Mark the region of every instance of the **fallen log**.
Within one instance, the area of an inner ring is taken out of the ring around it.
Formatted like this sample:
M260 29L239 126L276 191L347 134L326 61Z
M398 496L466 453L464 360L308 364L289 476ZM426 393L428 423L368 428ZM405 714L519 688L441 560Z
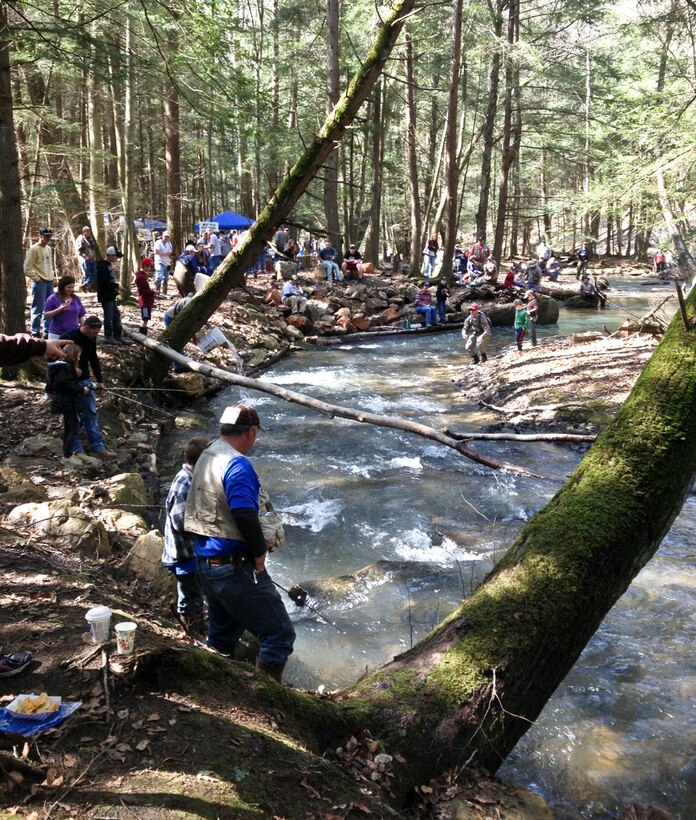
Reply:
M262 380L239 375L220 368L197 362L148 337L129 331L124 331L129 337L167 358L196 372L253 390L273 395L285 401L299 404L331 418L339 417L415 434L453 449L473 461L493 469L502 469L521 475L542 477L522 467L504 462L500 462L477 453L466 446L466 442L477 440L560 441L589 441L593 438L578 436L555 437L561 434L530 434L496 434L470 433L456 434L449 431L442 431L414 422L403 419L363 412L317 400Z

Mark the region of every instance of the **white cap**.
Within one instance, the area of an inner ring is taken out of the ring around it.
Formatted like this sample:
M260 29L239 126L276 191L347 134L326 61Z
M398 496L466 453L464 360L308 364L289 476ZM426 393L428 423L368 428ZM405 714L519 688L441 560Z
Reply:
M165 236L171 236L169 230L164 230L162 234L163 238Z
M186 245L185 250L194 252L196 251L196 247L190 243Z
M238 406L229 406L225 408L219 422L221 424L226 424L235 425L241 413L242 408Z

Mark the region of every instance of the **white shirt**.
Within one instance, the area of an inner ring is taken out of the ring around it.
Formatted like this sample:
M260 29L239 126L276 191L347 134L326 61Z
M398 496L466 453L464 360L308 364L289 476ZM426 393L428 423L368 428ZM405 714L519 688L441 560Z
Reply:
M540 259L548 259L551 254L551 247L547 244L542 242L538 245L537 250L537 257Z
M171 257L173 252L173 248L171 242L166 242L162 239L158 239L154 244L155 260L155 266L163 265L167 266L171 265Z
M211 234L208 245L208 248L211 256L217 256L221 255L220 242L216 234Z

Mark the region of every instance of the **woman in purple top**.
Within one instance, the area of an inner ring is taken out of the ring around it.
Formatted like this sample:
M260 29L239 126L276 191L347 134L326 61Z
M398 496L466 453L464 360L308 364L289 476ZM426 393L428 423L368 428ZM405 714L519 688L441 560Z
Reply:
M58 282L58 291L48 298L45 305L44 315L49 321L49 341L58 340L64 334L70 331L79 329L82 316L87 312L78 296L74 295L75 279L70 276L62 276Z

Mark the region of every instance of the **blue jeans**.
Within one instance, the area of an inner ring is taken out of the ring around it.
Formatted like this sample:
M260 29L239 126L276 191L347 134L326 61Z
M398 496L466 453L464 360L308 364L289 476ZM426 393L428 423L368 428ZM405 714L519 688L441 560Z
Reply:
M195 615L201 612L204 605L199 574L195 571L194 573L176 574L177 590L177 612L181 615Z
M267 571L254 574L253 562L246 562L236 569L233 564L211 566L199 559L199 570L203 591L208 602L209 625L208 645L226 654L232 654L245 629L253 634L260 642L259 659L262 663L272 666L284 664L293 650L295 631L280 596Z
M91 389L90 392L79 397L79 403L78 412L80 419L80 423L86 434L89 448L95 452L101 452L106 449L98 423L95 392ZM74 443L74 452L79 453L84 452L81 440L79 436L77 436ZM87 386L91 387L93 382L89 379L79 381L81 387Z
M96 260L92 259L83 259L82 263L83 277L83 285L88 285L93 283L96 279Z
M446 318L446 302L442 302L438 301L437 304L437 315L440 322L444 323Z
M429 279L434 272L436 258L436 254L424 254L423 275Z
M163 292L167 293L167 290L171 266L162 264L159 264L158 267L155 280L155 286L162 285Z
M119 308L118 307L116 301L109 301L101 303L104 315L104 335L106 339L113 338L121 338L122 334L122 327Z
M210 273L212 274L215 270L221 263L223 258L220 254L216 256L211 256L210 261Z
M49 296L53 294L54 290L54 285L53 281L40 281L32 282L31 293L32 297L31 306L31 334L38 337L42 331L42 320L45 303ZM48 335L48 321L43 317L43 334Z
M433 323L437 323L437 313L435 308L431 306L424 306L420 305L416 307L416 313L425 315L425 327L431 326Z
M343 276L338 265L334 262L326 260L320 260L322 265L327 273L327 280L330 281L332 280L332 273L337 282L343 280Z

